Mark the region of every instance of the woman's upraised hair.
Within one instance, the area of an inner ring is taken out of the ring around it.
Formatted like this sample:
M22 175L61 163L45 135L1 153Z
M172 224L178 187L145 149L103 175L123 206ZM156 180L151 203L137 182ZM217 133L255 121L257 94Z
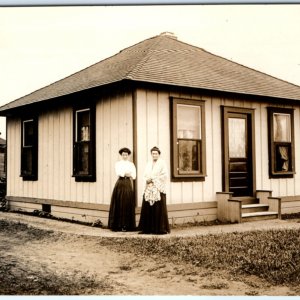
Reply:
M153 153L151 152L156 151L160 154L161 154L161 152L159 148L155 146L152 148L151 148L150 152Z
M128 153L129 156L131 153L130 149L126 147L124 147L119 150L119 154L122 155L123 152Z

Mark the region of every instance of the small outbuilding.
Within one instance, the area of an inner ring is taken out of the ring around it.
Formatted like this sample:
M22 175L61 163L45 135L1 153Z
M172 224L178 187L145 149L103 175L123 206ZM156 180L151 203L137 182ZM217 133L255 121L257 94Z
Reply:
M162 152L161 157L166 161L170 171L167 200L170 223L177 223L216 220L239 222L260 218L277 218L283 213L300 212L300 87L215 55L202 49L180 41L172 34L164 33L127 48L114 55L72 75L7 104L0 108L0 116L7 116L7 199L11 209L31 211L36 209L47 211L56 216L84 221L92 221L99 219L106 225L112 189L117 179L114 170L114 164L119 158L118 150L125 146L132 149L132 159L138 169L135 183L137 222L143 193L143 173L152 146L158 146Z

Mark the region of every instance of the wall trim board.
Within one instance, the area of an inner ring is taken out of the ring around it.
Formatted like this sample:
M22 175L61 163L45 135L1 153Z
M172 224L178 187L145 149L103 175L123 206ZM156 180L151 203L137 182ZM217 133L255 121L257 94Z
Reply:
M43 204L47 204L56 206L69 207L83 209L98 210L105 211L109 211L109 205L105 204L86 203L71 201L66 201L50 199L34 198L24 197L6 196L7 201L22 202L28 203Z
M34 198L24 197L8 196L5 198L9 201L29 203L40 204L46 204L58 206L67 207L86 209L106 211L109 212L109 204L104 204L86 203L71 201L66 201L50 199ZM195 210L204 209L217 208L217 201L211 201L209 202L192 203L180 204L173 204L167 205L168 212L188 210ZM136 213L140 213L141 207L136 207Z

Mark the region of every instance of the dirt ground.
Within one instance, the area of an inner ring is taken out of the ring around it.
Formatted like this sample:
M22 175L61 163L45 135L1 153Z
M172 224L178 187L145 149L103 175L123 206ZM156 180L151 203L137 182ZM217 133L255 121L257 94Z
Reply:
M150 235L139 235L135 232L117 233L104 229L13 213L0 212L0 295L208 295L213 296L246 295L291 296L300 295L299 288L283 286L273 286L257 277L253 276L235 276L226 271L216 271L186 264L175 264L156 256L143 256L116 250L112 243L105 243L106 239L117 237L125 237L154 238ZM293 221L271 220L267 221L240 224L194 227L173 229L170 235L156 236L155 238L169 238L173 236L187 236L203 234L274 228L300 228L300 223Z

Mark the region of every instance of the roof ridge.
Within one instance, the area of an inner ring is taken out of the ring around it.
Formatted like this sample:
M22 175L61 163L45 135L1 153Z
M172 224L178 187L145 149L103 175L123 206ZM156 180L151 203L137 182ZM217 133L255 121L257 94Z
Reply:
M176 40L179 42L183 44L187 45L191 47L196 48L209 54L219 58L223 60L230 61L228 62L236 64L240 66L248 69L259 73L280 81L287 83L296 87L299 88L300 86L296 84L290 82L281 78L274 76L262 71L256 69L243 64L230 59L226 58L214 53L207 50L201 47L196 46L182 41L180 40Z
M299 85L295 84L281 78L277 77L274 76L262 71L256 69L243 64L229 59L221 56L217 54L215 54L202 48L198 48L205 52L216 57L220 58L220 59L228 61L228 62L236 64L244 68L246 68L252 71L256 72L274 79L279 80L283 82L294 86L298 88L300 87ZM197 47L196 45L195 47Z
M88 66L88 67L81 69L73 73L58 80L52 82L27 94L12 101L8 102L9 103L2 105L5 106L8 104L11 104L15 102L15 101L19 101L21 99L39 91L46 88L70 77L92 67L93 66L97 65L97 64L109 59L110 58L117 55L118 53L99 61L93 64ZM1 105L0 109L2 107Z
M139 44L143 43L144 41L149 40L156 37L156 36L149 38L135 44L127 47L121 50L113 55L110 56L94 63L93 64L86 67L75 72L70 74L70 75L63 77L62 78L52 82L27 94L9 102L5 104L0 106L0 109L8 104L11 104L15 102L20 100L25 97L30 96L30 95L57 83L73 76L94 66L110 59L118 55L122 52L125 51L130 48L134 47Z
M147 50L147 54L141 59L139 63L134 66L132 70L128 72L125 76L126 79L132 79L131 73L132 75L134 72L138 72L144 65L149 59L150 57L151 49L157 45L160 41L159 36L155 36L150 38L142 41L141 43L146 41L147 40L153 39L157 39L157 41L152 44L150 48L149 46L146 50ZM127 49L130 48L129 46Z
M300 101L300 86L229 59L213 53L200 47L177 39L172 36L159 34L146 39L123 49L112 55L80 70L29 93L0 107L0 114L14 108L68 95L99 86L119 82L125 79L138 81L172 85L230 92L241 94L258 95Z

